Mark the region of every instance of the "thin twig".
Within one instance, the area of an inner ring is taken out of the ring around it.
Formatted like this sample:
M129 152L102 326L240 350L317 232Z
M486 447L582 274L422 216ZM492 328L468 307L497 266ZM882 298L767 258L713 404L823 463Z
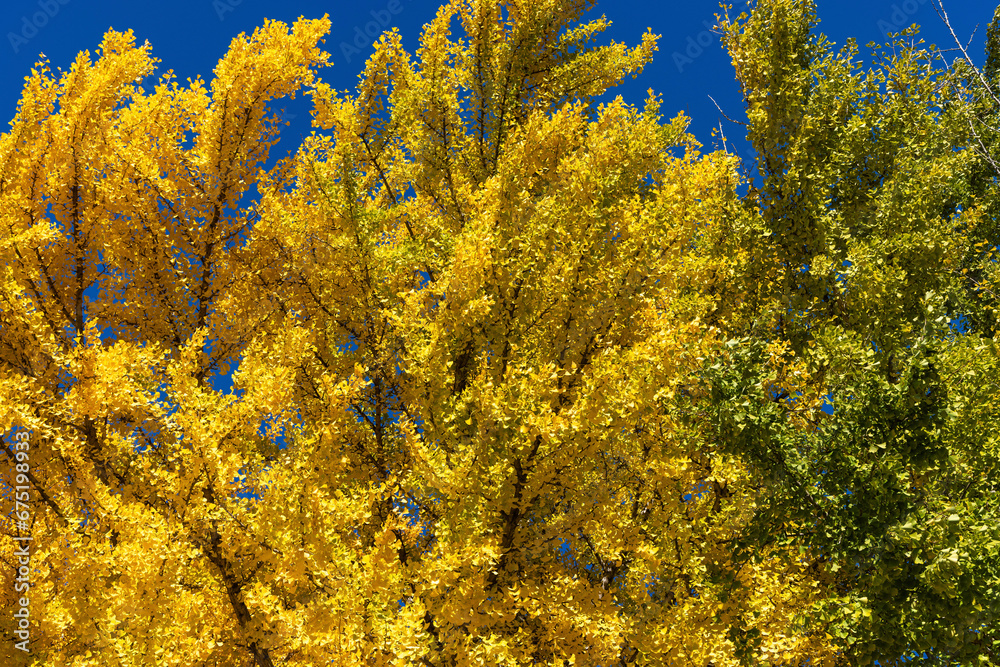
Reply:
M950 22L948 15L944 7L943 0L936 0L934 4L935 9L941 19L949 31L964 59L976 74L984 88L997 106L1000 106L1000 100L982 73L972 60L968 53L967 49L963 46Z
M725 113L711 95L708 95L709 99L711 99L713 103L725 119L733 123L740 125L744 127L748 127L747 123L741 121L735 120L731 118L727 115Z

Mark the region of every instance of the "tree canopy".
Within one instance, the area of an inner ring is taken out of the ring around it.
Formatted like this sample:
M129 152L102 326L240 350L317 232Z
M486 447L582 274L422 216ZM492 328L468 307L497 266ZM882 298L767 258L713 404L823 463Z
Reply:
M752 165L722 148L705 152L682 113L667 119L653 90L640 108L608 93L651 61L657 36L644 34L637 46L599 43L609 21L585 18L594 0L450 0L426 26L412 55L394 30L381 36L354 92L334 90L320 78L329 19L272 22L234 40L211 79L180 84L131 33L108 32L96 54L82 53L66 72L35 64L8 132L0 136L0 431L4 436L3 498L14 502L18 432L30 434L30 530L6 517L1 548L4 609L31 598L30 653L4 642L0 654L11 665L422 665L430 667L485 665L741 665L1000 664L1000 562L997 214L1000 153L1000 8L989 29L986 66L947 58L908 29L864 61L853 42L837 49L819 32L812 0L759 0L750 14L720 16L719 29L742 93ZM271 156L283 124L275 102L309 94L315 131L285 157ZM17 539L31 535L31 589L17 593ZM3 614L0 633L14 637L18 618ZM232 375L232 391L217 390L215 380Z

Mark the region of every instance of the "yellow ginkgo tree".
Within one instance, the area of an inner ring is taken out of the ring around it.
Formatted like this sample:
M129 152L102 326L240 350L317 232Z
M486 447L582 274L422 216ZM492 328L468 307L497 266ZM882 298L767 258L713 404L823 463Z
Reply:
M737 267L755 260L730 242L744 230L734 157L700 153L682 115L663 123L652 92L641 110L604 94L650 61L657 41L648 33L637 47L594 45L608 21L580 22L593 1L452 1L425 27L417 54L406 53L396 32L381 37L354 93L333 91L314 74L328 59L317 47L328 21L274 22L234 41L210 84L177 85L168 72L147 91L155 60L127 34L109 32L96 60L83 53L69 72L56 76L41 63L29 78L12 129L0 139L0 247L4 269L0 303L0 421L10 459L16 431L31 434L32 574L30 655L4 644L3 659L41 665L736 665L742 660L820 664L834 655L823 633L799 631L800 612L829 585L814 555L761 551L752 562L734 560L731 545L766 490L736 458L719 454L705 425L704 368L725 349L721 328L748 316ZM280 122L268 104L303 90L313 95L315 132L289 158L268 162ZM16 605L11 567L3 568L4 608ZM232 372L234 390L215 390L212 380ZM3 559L14 563L12 540L3 540ZM15 620L4 614L0 629L13 636Z

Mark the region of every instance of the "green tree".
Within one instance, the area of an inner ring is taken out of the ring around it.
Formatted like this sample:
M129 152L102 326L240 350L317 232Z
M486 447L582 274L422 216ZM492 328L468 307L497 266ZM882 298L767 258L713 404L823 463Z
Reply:
M724 22L725 37L746 101L747 137L756 151L758 183L744 199L745 246L752 249L744 274L762 287L744 307L753 316L733 321L730 359L709 369L716 448L743 458L769 489L741 541L748 558L767 546L794 553L808 547L835 581L830 596L812 608L806 626L830 634L846 664L896 664L906 654L938 665L996 661L1000 581L1000 534L995 488L998 457L997 352L991 302L980 286L994 270L985 256L995 248L995 173L985 176L969 120L985 97L970 95L960 73L952 71L909 30L874 52L875 65L865 70L853 42L837 50L816 30L815 3L804 0L761 0L750 15ZM816 408L829 400L829 415Z

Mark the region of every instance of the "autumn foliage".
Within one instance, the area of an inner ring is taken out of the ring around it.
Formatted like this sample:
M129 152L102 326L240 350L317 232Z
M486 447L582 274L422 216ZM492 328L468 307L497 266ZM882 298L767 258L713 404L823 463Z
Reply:
M996 664L1000 589L1000 509L996 503L998 399L995 147L989 134L996 69L941 68L939 55L902 35L863 70L852 44L837 51L818 33L808 0L761 0L752 15L720 19L746 105L747 134L758 164L744 164L723 149L704 153L681 114L667 121L652 90L641 109L607 93L653 58L657 37L646 33L637 46L596 44L609 21L583 19L593 0L450 1L426 27L415 55L406 52L396 31L382 35L354 93L335 91L320 79L328 19L275 22L235 39L210 80L179 84L130 33L108 32L95 57L85 52L63 73L40 61L27 79L12 128L0 138L0 431L5 434L4 489L13 489L13 432L28 431L32 442L32 641L28 656L5 640L0 655L11 665L427 665L783 665L892 664L905 654L937 664ZM276 102L311 95L315 132L285 157L271 154L283 123ZM0 598L15 608L13 540L3 537ZM13 637L15 621L5 612L0 631Z

